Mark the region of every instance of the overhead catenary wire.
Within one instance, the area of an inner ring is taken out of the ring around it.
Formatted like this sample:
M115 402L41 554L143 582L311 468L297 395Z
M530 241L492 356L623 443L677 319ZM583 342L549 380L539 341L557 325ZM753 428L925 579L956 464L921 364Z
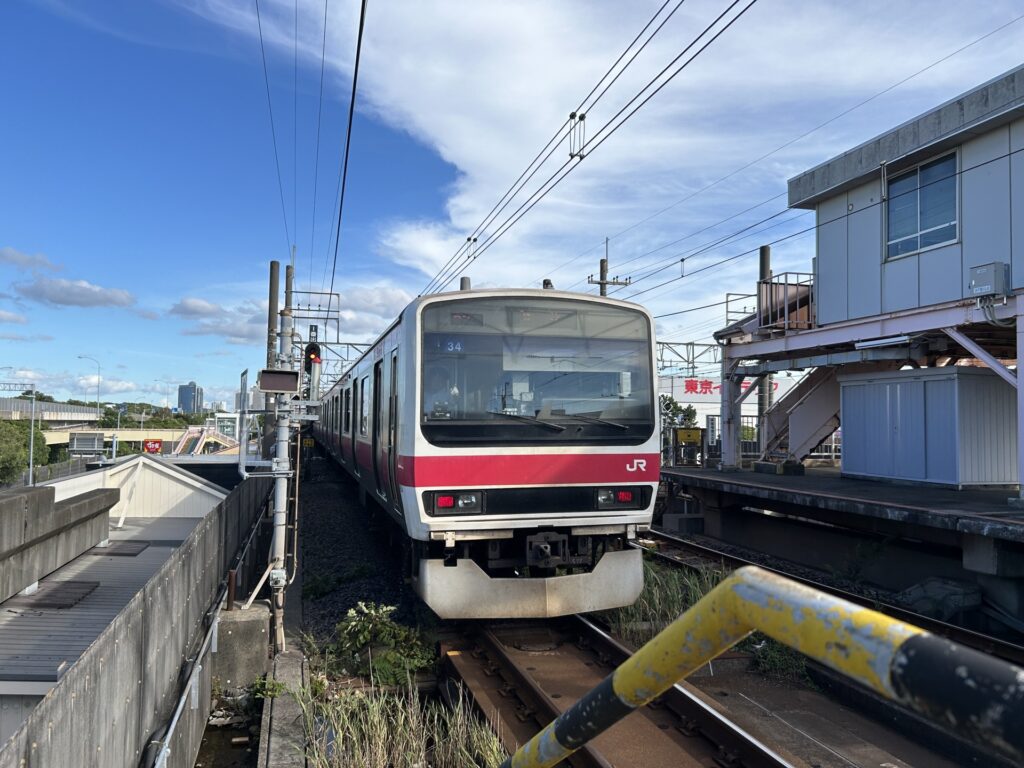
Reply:
M319 161L323 102L323 85L324 81L326 42L328 15L328 0L324 0L323 32L322 41L321 61L315 149L313 192L311 223L311 237L309 267L309 282L312 283L316 228L316 220L318 193Z
M298 47L297 43L298 35L298 0L294 1L294 34L293 57L293 225L296 241L298 237L297 200L297 155L298 139L297 124L298 102L297 76L298 70ZM293 239L291 264L294 269L295 249L295 242Z
M286 249L290 260L292 239L290 233L285 204L282 179L273 113L265 49L262 28L259 0L255 0L261 56L270 122L275 163L282 214L286 237Z
M822 122L771 151L757 158L697 190L683 197L612 235L608 239L613 240L625 234L687 201L717 186L725 181L815 133L854 111L864 106L981 42L1024 19L1024 14L1020 14L986 33L976 38L903 78ZM587 253L600 246L603 242L590 248Z
M957 178L964 174L981 168L1024 152L1023 148L1003 153L965 168L961 168L949 176L939 178L894 197L889 197L866 205L853 212L846 211L824 222L817 222L811 226L783 236L765 245L775 245L816 231L821 228L848 218L853 215L887 204L893 199L912 194L918 194L919 190L941 183L952 177ZM630 295L625 299L630 300L635 296L695 275L759 252L760 246L727 257L705 265L687 274L667 280L642 292ZM716 303L655 315L655 318L669 317L715 306L725 305L728 299Z
M421 294L429 292L436 282L445 278L450 268L466 250L471 248L474 237L478 237L508 205L512 200L533 177L569 135L566 131L567 126L571 127L571 117L560 125L553 135L467 238L422 290ZM593 108L608 90L672 17L685 0L680 0L659 25L611 79L593 101L589 100L612 74L624 58L662 13L671 0L666 0L586 95L571 114L576 116Z
M332 265L330 288L328 295L327 313L330 313L333 297L344 203L353 124L358 82L358 77L365 23L367 0L361 0L353 74L351 94L347 123L339 198L338 211L334 243L334 253Z
M587 145L587 155L591 154L644 106L749 10L759 0L751 0L695 52L649 93L643 96L667 72L711 31L741 0L734 0L719 16L691 41L689 45L679 54L597 131ZM570 160L557 170L493 232L486 239L468 259L464 259L459 269L476 259L488 249L578 166ZM454 278L456 271L437 287L441 290Z

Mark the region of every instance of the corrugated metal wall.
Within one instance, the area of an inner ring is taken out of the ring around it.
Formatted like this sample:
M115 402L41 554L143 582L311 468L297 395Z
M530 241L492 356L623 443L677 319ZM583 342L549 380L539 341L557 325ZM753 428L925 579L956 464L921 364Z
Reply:
M843 433L843 474L961 486L974 485L1012 485L1017 483L1016 394L1013 388L989 370L976 368L951 367L841 376L841 414Z

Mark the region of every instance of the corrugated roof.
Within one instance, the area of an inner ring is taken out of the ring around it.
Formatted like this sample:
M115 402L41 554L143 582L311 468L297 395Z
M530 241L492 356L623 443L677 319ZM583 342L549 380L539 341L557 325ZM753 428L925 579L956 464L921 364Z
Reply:
M110 540L145 540L151 545L135 557L113 556L94 556L90 550L45 578L40 583L58 581L99 581L99 586L70 609L35 609L10 606L11 600L0 604L0 694L26 692L25 683L36 683L35 692L44 693L69 668L146 583L199 522L198 518L128 518L121 530L111 530Z

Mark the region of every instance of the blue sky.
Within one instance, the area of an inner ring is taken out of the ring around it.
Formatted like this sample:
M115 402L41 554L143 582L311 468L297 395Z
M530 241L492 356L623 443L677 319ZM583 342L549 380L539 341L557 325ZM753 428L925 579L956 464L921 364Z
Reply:
M57 396L94 397L96 369L82 354L101 360L103 398L164 400L165 383L196 380L207 389L207 400L229 400L241 369L260 366L269 259L287 260L289 238L296 242L300 288L322 290L348 93L358 2L330 0L315 220L313 200L324 0L261 0L288 237L284 223L252 0L131 1L10 0L0 5L0 179L0 364ZM611 241L612 270L641 276L672 256L780 211L784 197L647 257L641 255L785 192L785 179L1022 62L1024 21L1008 27L745 171L636 227L632 226L1009 21L1022 11L1012 2L805 3L762 0L467 271L477 285L535 285L550 272L558 287L586 288L604 237L625 231ZM370 339L427 283L661 2L370 2L336 287L343 295L342 339ZM722 0L689 0L589 116L595 129L680 50L696 31L726 6ZM727 291L750 291L757 259L740 260L636 297L659 313L714 302ZM774 227L693 258L692 269L808 226L810 216L785 223L795 212L773 221ZM677 319L659 329L665 338L695 341L723 322L720 310ZM776 249L777 267L809 270L814 241L804 236ZM623 298L661 281L661 275L616 294Z

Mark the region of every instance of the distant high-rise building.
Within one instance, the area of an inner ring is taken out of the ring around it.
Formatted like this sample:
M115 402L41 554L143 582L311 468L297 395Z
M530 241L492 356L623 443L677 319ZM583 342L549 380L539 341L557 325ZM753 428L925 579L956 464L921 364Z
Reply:
M195 381L191 381L187 384L179 385L178 390L178 410L185 413L199 413L203 412L203 389Z
M246 409L249 412L255 412L264 410L264 394L259 390L258 386L254 385L250 388L248 395L248 401ZM235 411L241 411L243 403L241 393L235 393Z

